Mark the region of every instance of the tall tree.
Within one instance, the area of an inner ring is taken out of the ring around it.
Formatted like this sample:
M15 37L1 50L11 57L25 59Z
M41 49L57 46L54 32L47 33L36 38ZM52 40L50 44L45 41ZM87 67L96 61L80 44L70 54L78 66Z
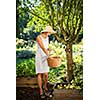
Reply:
M65 49L67 61L67 76L69 83L72 80L73 76L73 61L72 48L72 44L76 42L80 34L82 33L83 29L83 0L23 0L28 3L24 4L28 9L26 10L29 12L33 15L35 20L34 21L38 19L36 26L37 26L41 29L40 30L43 28L41 27L46 25L44 24L48 24L52 26L57 32L57 34L54 34L57 40L65 45Z

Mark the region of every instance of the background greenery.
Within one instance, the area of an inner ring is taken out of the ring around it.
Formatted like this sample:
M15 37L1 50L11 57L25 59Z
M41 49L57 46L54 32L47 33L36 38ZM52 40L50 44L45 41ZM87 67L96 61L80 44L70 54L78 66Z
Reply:
M27 46L26 48L22 47L21 49L21 47L16 49L16 58L17 56L16 63L16 76L19 77L23 77L21 76L28 77L34 77L36 76L35 69L35 55L37 48L36 43L34 43L33 47L31 47ZM64 85L65 88L73 88L82 89L83 85L83 57L82 55L83 51L82 42L79 43L81 44L73 45L73 60L74 78L69 85ZM53 52L53 55L59 55L61 57L62 61L61 66L58 66L60 67L54 69L52 68L51 68L49 73L49 77L48 81L51 83L61 83L65 81L63 78L65 77L66 71L67 70L66 67L66 57L64 49L64 45L61 45L63 44L56 42L58 41L53 42L51 41L49 45L49 47L55 50L55 52ZM58 88L60 89L63 87L59 85L58 84Z

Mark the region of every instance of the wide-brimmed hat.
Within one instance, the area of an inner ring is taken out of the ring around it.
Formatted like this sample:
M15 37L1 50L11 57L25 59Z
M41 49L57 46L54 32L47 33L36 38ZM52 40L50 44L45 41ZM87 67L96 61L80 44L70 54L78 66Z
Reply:
M52 34L56 33L56 30L55 32L51 26L47 26L44 28L45 29L41 31L41 33L46 32L48 32Z

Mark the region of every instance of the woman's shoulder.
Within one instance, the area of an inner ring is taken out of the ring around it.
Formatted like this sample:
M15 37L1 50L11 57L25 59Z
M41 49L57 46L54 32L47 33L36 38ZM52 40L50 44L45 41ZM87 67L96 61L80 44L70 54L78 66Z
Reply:
M37 43L39 41L42 41L42 39L41 35L38 35L36 39Z
M41 38L41 35L38 35L36 39Z

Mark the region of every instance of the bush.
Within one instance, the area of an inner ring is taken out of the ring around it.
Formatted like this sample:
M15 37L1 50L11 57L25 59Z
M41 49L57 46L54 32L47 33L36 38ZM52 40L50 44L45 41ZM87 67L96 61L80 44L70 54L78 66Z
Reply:
M35 69L35 59L33 58L27 59L23 59L17 58L16 61L17 59L16 64L16 76L19 77L26 76L24 77L33 76L31 77L36 76Z
M70 82L72 83L70 83L64 87L63 88L67 88L68 90L68 88L83 89L83 54L82 56L83 50L82 45L73 45L73 63L74 61L73 65L73 69L74 79ZM49 81L55 83L55 82L58 83L66 81L64 79L64 78L66 74L65 75L67 68L65 67L66 65L66 55L64 50L64 46L57 42L51 42L50 47L56 51L56 52L58 52L53 55L58 55L62 58L62 62L61 66L55 69L50 69L49 77ZM59 87L61 88L63 87Z
M60 56L62 61L62 64L66 65L66 55L64 47L65 46L61 43L56 42L58 41L53 42L51 41L49 45L49 49L50 48L54 50L54 52L51 52L52 56Z
M16 53L16 57L19 58L27 58L25 59L35 57L35 55L32 50L19 50L21 51L17 50Z
M53 49L54 51L51 52L51 55L54 56L60 56L62 61L61 65L57 68L55 69L51 68L49 73L49 77L48 81L52 83L58 83L63 82L62 78L65 76L66 70L66 66L65 68L66 64L66 54L64 49L64 45L61 45L63 44L56 42L58 41L53 42L51 41L49 45L49 48Z
M65 88L70 88L81 89L82 91L83 87L83 56L82 52L83 54L83 49L82 45L73 45L73 63L74 61L73 65L73 69L74 79L70 82L72 83L68 84L69 85Z
M16 42L16 48L18 49L23 48L32 47L34 43L34 41L33 40L29 40L19 39L17 37Z
M60 67L56 68L52 68L50 69L48 81L52 83L59 83L63 82L63 77L65 77L66 69L64 65L62 64Z
M71 83L73 83L71 85L75 87L77 89L83 89L83 65L81 64L75 64L73 68L74 70L74 78Z
M36 44L34 44L32 48L30 50L28 49L29 50L25 49L17 50L17 68L16 72L17 76L33 76L37 75L35 73L35 62L34 58L30 58L35 56L34 55L36 51ZM67 71L66 64L66 55L64 45L61 45L63 44L56 42L58 41L52 42L51 40L49 47L55 50L55 52L53 52L53 56L56 56L57 55L61 57L62 61L61 66L55 69L50 68L49 77L48 81L53 83L57 82L56 83L64 82L63 78L66 76L66 69ZM66 86L66 88L71 88L82 89L83 87L83 54L82 56L83 50L82 45L73 45L73 68L74 78L71 82L71 83ZM21 59L23 58L29 58L27 59Z
M78 89L83 89L83 56L82 52L83 54L83 49L82 45L75 45L77 46L72 48L74 48L74 54L73 58L74 64L73 68L74 74L74 79L72 81L72 85L76 87ZM76 48L76 49L75 50L75 48Z

